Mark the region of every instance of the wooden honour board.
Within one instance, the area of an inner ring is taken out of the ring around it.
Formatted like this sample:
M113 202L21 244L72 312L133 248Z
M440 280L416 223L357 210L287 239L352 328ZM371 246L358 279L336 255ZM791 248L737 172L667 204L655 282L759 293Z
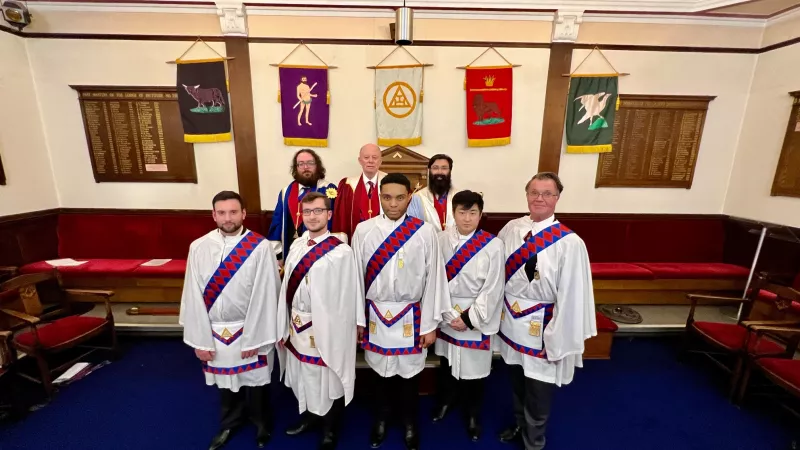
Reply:
M197 176L193 144L184 142L183 127L178 106L176 87L74 86L70 86L78 92L81 111L95 182L178 182L197 183Z
M771 196L781 196L800 197L800 91L797 91L789 93L793 98L791 113L789 119L785 136L771 191Z
M613 151L599 154L595 187L646 187L691 188L703 129L709 103L715 96L681 96L620 94L620 107L616 114L612 144Z

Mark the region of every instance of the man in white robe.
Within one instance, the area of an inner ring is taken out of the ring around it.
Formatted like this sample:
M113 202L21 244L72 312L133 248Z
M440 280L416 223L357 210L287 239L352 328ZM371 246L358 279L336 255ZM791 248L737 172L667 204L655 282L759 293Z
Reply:
M558 176L550 171L536 174L525 187L530 215L510 221L498 234L505 246L505 297L502 309L500 329L494 339L494 345L510 368L513 394L513 406L516 423L500 434L500 441L507 442L522 439L526 450L539 450L545 447L545 433L554 387L568 384L572 381L575 368L581 367L585 340L597 335L591 271L587 250L582 239L554 218L554 210L563 188Z
M212 215L219 228L192 242L190 247L180 309L179 322L184 328L184 342L195 349L196 356L201 360L207 384L218 386L221 397L221 430L212 440L210 450L218 449L226 444L234 431L248 420L244 410L249 410L249 418L257 425L257 446L264 447L270 439L272 421L269 403L269 387L276 336L276 310L280 285L277 261L269 243L264 237L244 228L243 223L246 214L241 197L236 192L224 191L214 196Z
M482 213L484 204L481 194L470 191L462 191L451 197L456 226L439 233L439 241L448 280L452 311L444 313L435 347L435 353L441 357L437 383L437 405L433 413L434 422L440 422L456 402L463 401L466 411L467 432L471 440L478 441L481 431L479 417L484 391L484 381L491 371L492 357L490 338L499 330L504 283L504 244L490 233L477 229Z
M355 372L357 307L363 294L352 249L344 242L345 236L336 237L328 231L327 224L331 217L330 200L321 193L308 193L301 202L303 219L307 232L294 241L285 259L285 271L278 306L279 355L282 373L285 367L285 384L292 389L298 401L302 420L285 431L290 436L298 435L322 423L323 435L319 449L330 450L336 447L339 427L345 406L353 399Z
M392 173L381 179L380 194L384 214L357 225L352 244L360 274L363 278L365 298L363 297L358 320L359 334L367 363L376 373L372 396L375 404L374 419L370 439L372 448L378 448L385 440L387 416L392 405L400 406L405 427L404 441L407 449L414 450L419 448L419 438L417 430L419 375L424 368L428 347L435 342L436 332L443 308L449 310L449 295L435 227L430 224L405 215L411 195L411 184L403 174Z
M433 224L439 229L443 230L454 225L453 211L448 202L457 191L453 188L451 178L453 162L452 158L443 154L437 154L430 158L428 164L428 185L414 193L411 203L408 209L408 214Z

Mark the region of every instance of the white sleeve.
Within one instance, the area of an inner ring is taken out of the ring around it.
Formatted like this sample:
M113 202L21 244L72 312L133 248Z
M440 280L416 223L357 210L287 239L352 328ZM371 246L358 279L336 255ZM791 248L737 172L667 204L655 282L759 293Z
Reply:
M357 283L356 290L358 297L356 300L356 322L357 326L366 327L365 302L366 295L364 283L365 265L363 258L363 244L362 227L357 227L353 235L352 241L353 259L356 269L356 279Z
M490 255L490 263L485 282L479 294L468 313L472 326L488 336L498 332L500 324L500 309L504 292L505 280L505 272L504 247L499 241L490 243L491 247L485 249Z
M597 335L595 311L591 270L587 250L582 240L573 238L573 242L565 242L564 249L559 258L560 267L557 288L557 297L554 309L553 320L545 327L543 338L549 361L557 361L571 355L581 355L584 350L584 340Z
M179 317L179 324L183 326L184 343L198 350L214 351L215 349L210 321L203 297L204 286L198 276L198 271L195 266L197 262L193 246L189 252L183 287Z
M276 342L277 328L277 305L279 293L281 288L279 270L276 258L268 242L262 242L259 246L260 252L256 274L253 283L250 301L245 321L242 337L242 350L247 351L260 348Z
M451 303L448 283L442 256L435 228L431 224L426 224L417 232L423 232L425 227L431 227L432 230L430 242L431 242L428 257L428 270L421 303L421 326L420 333L425 334L435 331L442 319L442 313L449 310Z

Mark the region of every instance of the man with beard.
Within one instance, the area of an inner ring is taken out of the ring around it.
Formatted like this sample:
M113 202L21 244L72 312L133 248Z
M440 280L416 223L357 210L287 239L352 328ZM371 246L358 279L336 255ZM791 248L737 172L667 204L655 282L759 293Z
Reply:
M331 200L331 209L334 210L334 203L337 196L337 190L335 185L325 180L326 171L320 158L316 152L310 149L302 149L295 153L292 161L291 172L294 179L286 188L280 191L274 211L267 238L273 246L273 250L280 260L284 259L283 252L289 250L293 241L305 231L301 211L301 200L308 192L320 192ZM333 224L329 223L329 227Z
M457 192L453 187L451 181L451 172L454 161L448 155L438 154L429 159L428 168L428 186L414 193L412 201L409 207L409 215L416 217L433 224L439 229L443 230L455 224L452 208L448 206L448 198Z
M214 196L212 214L218 228L193 242L190 246L181 302L179 322L184 328L184 342L195 349L195 354L201 361L207 385L218 385L221 397L221 430L212 440L209 450L215 450L225 445L236 428L242 426L246 420L245 409L249 410L249 417L257 426L257 446L264 447L270 438L272 424L269 403L269 386L273 361L273 350L276 339L276 311L280 284L277 261L271 247L265 238L243 227L246 214L241 197L236 192L224 191Z
M319 193L311 192L301 200L303 221L307 231L293 243L285 259L285 271L278 306L278 330L281 371L286 373L285 385L291 388L298 401L302 420L285 431L290 436L298 435L318 425L323 425L323 436L319 448L323 450L334 450L344 408L353 398L355 374L356 340L356 321L358 300L363 294L352 249L328 231L327 222L331 218L330 199Z
M564 188L558 176L551 172L543 172L534 176L525 186L529 215L510 221L498 234L505 246L505 297L502 308L500 326L494 346L510 369L515 423L499 435L502 442L522 441L526 450L539 450L545 447L545 431L555 386L566 385L572 381L576 367L581 367L585 340L597 334L591 270L587 250L582 239L554 218L554 209Z
M436 329L441 319L442 308L449 310L450 299L435 226L406 215L406 211L411 195L410 181L402 174L390 173L381 180L380 193L383 214L359 224L353 236L353 248L357 265L364 282L364 293L358 319L359 335L368 365L376 372L372 395L374 403L374 420L370 438L372 448L378 448L385 440L387 416L393 404L401 409L405 428L404 441L407 449L414 450L419 448L417 425L419 392L419 375L424 368L427 349L436 339Z
M337 207L333 217L333 231L346 233L348 239L352 239L352 235L357 225L382 213L378 193L380 180L387 174L379 171L382 160L380 148L374 144L366 144L360 149L358 161L362 168L362 174L354 177L343 178L338 185Z

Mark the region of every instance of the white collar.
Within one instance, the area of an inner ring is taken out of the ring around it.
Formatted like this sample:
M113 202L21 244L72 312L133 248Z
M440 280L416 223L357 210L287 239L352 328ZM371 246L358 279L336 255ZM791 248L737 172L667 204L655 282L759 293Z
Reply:
M326 231L324 234L317 237L313 239L315 243L319 244L330 236L330 231ZM310 240L312 239L309 234L305 234L306 239L307 237L306 243Z
M534 232L538 232L546 228L554 223L555 219L554 214L545 219L539 222L535 222L531 219L529 215L525 217L526 221Z
M372 181L375 187L378 187L377 183L378 177L378 171L373 178L367 178L367 177L362 171L362 182L367 186L369 181Z
M465 236L460 234L457 229L456 227L453 228L456 228L456 234L458 238L460 241L464 241L468 240L472 237L473 237L476 231L474 231Z
M407 214L404 213L398 220L394 221L393 220L388 218L384 213L380 217L384 220L390 223L395 227L399 226L401 224L406 220Z

